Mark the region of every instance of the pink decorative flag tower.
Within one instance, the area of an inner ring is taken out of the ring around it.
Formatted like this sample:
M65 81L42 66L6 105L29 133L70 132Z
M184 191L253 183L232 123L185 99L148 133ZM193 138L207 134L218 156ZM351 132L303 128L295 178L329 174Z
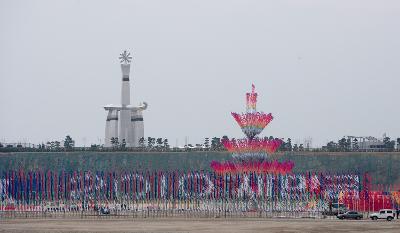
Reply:
M295 165L290 161L281 163L277 161L268 161L268 155L273 153L282 145L282 140L278 139L259 138L257 137L272 120L273 118L271 113L267 114L262 112L257 112L256 107L258 94L255 91L255 87L253 84L251 93L246 93L246 113L231 113L234 118L241 128L246 137L247 138L235 140L235 139L221 141L228 152L231 152L234 160L222 163L215 161L211 162L211 167L215 172L220 173L256 172L259 173L275 173L284 174L290 172Z

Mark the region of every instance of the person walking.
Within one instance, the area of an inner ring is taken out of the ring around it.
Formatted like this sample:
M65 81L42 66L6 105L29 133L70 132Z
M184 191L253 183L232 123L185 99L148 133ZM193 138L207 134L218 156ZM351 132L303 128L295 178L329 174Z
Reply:
M400 209L398 208L397 207L396 214L397 219L399 219Z

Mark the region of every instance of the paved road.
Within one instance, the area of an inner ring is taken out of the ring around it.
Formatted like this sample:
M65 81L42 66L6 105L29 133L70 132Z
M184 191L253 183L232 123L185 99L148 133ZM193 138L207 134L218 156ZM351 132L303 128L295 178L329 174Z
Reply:
M390 232L400 232L400 220L389 222L383 220L381 221L363 220L359 221L353 220L322 220L300 219L182 219L172 218L170 219L126 219L122 220L114 219L90 220L86 219L20 219L0 220L0 232L38 232L138 232L204 232L208 233L215 232L225 233L242 232L307 232L311 233L344 232L361 232L365 233Z

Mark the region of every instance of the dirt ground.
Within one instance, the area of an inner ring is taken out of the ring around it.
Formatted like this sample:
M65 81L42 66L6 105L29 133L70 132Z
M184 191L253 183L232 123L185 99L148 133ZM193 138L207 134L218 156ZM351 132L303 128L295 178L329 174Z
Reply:
M400 220L388 222L384 220L380 221L364 220L325 220L303 219L180 219L172 218L170 219L138 219L130 220L126 219L122 220L116 219L91 220L83 219L18 219L0 220L0 232L65 232L166 232L204 232L208 233L215 232L227 233L240 232L306 232L310 233L319 232L361 232L365 233L388 232L400 232Z

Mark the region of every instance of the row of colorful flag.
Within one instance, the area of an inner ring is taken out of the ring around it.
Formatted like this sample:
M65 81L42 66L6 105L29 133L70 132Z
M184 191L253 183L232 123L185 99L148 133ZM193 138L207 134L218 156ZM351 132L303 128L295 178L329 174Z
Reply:
M233 174L229 173L221 174L210 172L187 172L175 171L169 172L157 171L111 172L99 171L95 172L87 171L60 172L48 171L20 171L3 172L0 177L0 196L2 201L9 200L21 201L28 204L37 201L78 200L134 200L175 199L184 200L188 199L217 200L229 199L242 200L256 199L303 200L311 198L331 200L338 198L339 194L344 192L348 195L358 196L362 187L360 181L361 177L357 174L304 173L300 174L239 173Z

